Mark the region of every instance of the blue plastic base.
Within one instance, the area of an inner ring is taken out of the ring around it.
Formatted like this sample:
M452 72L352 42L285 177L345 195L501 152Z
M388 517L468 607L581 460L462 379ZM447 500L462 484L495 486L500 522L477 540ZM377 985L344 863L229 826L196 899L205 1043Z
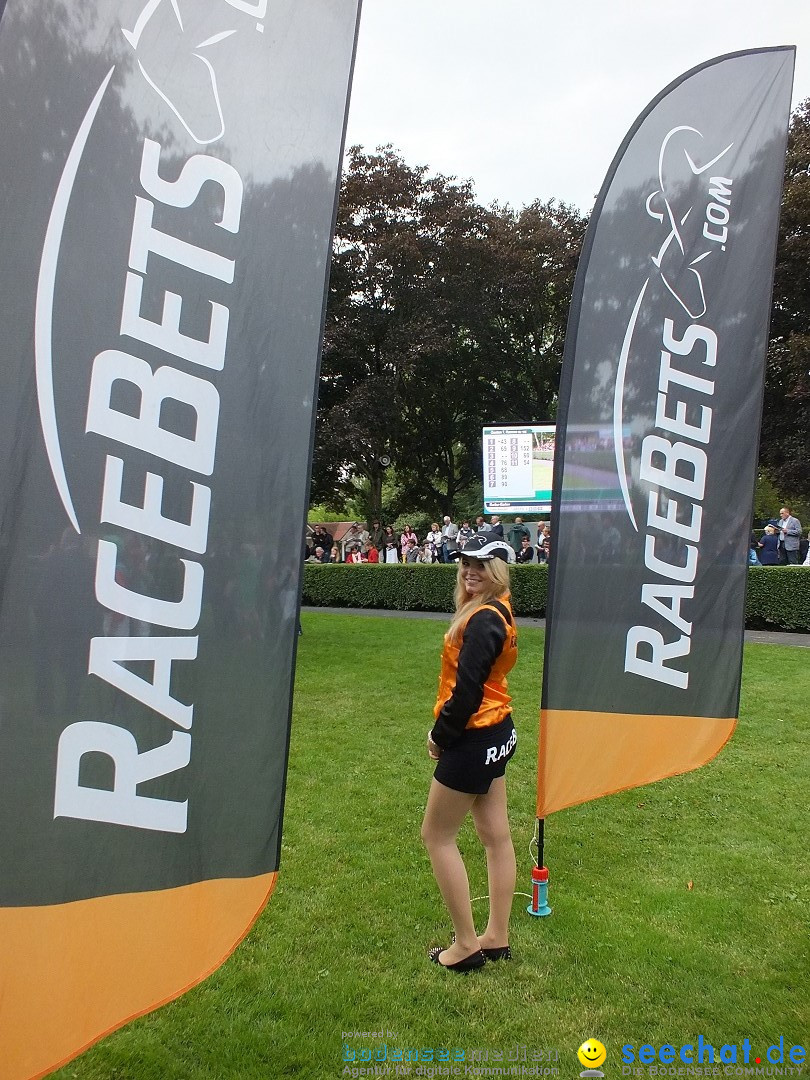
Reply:
M550 916L552 914L552 910L547 904L536 910L530 905L527 908L527 912L531 915L538 917Z
M537 888L538 894L538 906L536 909L530 904L527 908L527 912L532 915L538 917L544 917L552 914L552 910L548 904L547 900L548 890L548 882L538 884Z

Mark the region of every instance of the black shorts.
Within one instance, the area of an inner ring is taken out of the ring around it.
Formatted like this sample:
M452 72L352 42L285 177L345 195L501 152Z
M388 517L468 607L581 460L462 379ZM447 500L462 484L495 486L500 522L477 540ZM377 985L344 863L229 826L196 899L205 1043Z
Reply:
M434 778L446 787L468 794L487 794L492 780L504 775L507 764L514 754L516 745L516 735L511 714L498 724L490 727L466 730L459 740L448 749L442 751L434 773Z

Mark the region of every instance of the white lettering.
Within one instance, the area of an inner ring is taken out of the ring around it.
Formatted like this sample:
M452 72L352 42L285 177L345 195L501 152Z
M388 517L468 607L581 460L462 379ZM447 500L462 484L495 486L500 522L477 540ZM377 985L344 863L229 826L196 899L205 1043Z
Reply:
M227 283L233 283L235 262L207 249L196 246L155 228L152 223L154 204L150 201L137 196L129 258L129 268L144 274L147 272L147 262L149 254L155 254L184 267Z
M731 189L733 182L731 178L717 177L710 177L709 198L714 201L729 206L731 201Z
M154 373L149 364L140 358L115 350L107 350L97 355L93 362L86 429L152 454L206 476L212 474L215 455L219 413L219 394L210 382L170 367L161 367ZM188 404L196 414L196 430L193 439L165 430L160 423L161 407L166 400ZM119 380L137 387L142 397L138 416L134 417L113 408L111 402L113 384Z
M696 324L689 325L682 339L676 339L673 334L674 324L672 320L665 318L663 330L663 343L665 349L682 356L689 356L697 342L703 342L706 348L706 356L702 363L707 366L715 366L717 351L717 337L712 329Z
M658 558L655 553L655 544L656 538L648 535L645 539L645 566L653 572L676 581L691 582L695 581L698 559L698 548L690 544L685 544L686 556L686 561L684 565L671 563Z
M684 634L691 635L692 631L692 622L684 619L680 613L680 607L683 600L694 598L694 586L657 584L643 584L641 595L641 602L663 617Z
M157 322L144 318L141 313L143 277L130 271L126 276L121 323L121 333L196 364L215 370L221 370L224 365L229 322L229 309L221 304L210 302L211 314L209 337L204 340L194 338L182 333L179 326L182 309L182 296L169 291L165 292L161 322Z
M193 706L182 703L171 695L172 664L176 661L197 659L198 638L181 636L163 637L98 637L91 640L89 659L89 673L97 676L127 695L149 707L184 729L191 729L193 717ZM150 682L122 665L131 661L145 661L153 663L153 678Z
M163 477L147 471L145 480L143 507L124 502L121 498L124 463L122 459L107 455L104 477L100 521L116 525L197 553L205 553L207 545L211 498L210 488L191 481L192 499L190 522L184 523L164 516L162 512Z
M139 754L135 737L127 730L112 724L86 721L72 724L61 733L57 754L54 817L65 817L116 824L170 833L184 833L187 826L187 801L179 802L137 795L137 785L186 767L190 760L191 738L187 733L174 732L168 743ZM107 790L81 785L79 776L82 757L90 753L101 753L112 759L115 768L113 790Z
M194 155L185 162L176 181L165 181L159 174L161 144L145 138L140 173L140 181L145 191L158 201L170 206L185 208L191 206L196 200L205 182L212 181L220 185L224 194L223 216L215 224L232 233L238 233L243 195L243 183L240 175L231 165L221 159L205 155Z
M692 503L692 515L690 524L683 523L677 520L677 515L680 504L674 499L664 497L666 501L666 511L663 516L658 513L658 501L661 497L662 492L653 490L649 493L647 523L651 527L693 541L699 541L700 537L702 518L702 506Z
M709 442L712 414L712 409L706 406L700 405L701 416L699 425L689 424L686 419L686 403L676 399L676 415L672 418L666 411L667 397L665 393L658 392L655 421L657 428L706 444ZM703 382L707 380L697 380Z
M655 486L661 486L696 500L703 500L706 477L707 457L705 452L698 447L684 442L672 443L665 439L655 435L647 435L643 440L641 450L640 475L641 480ZM680 463L685 464L692 472L691 478L681 476L677 470ZM653 464L653 458L657 455L664 458L664 467L660 468Z
M710 229L709 222L704 222L703 227L703 236L707 239L720 244L723 245L727 242L728 234L728 228L724 227L715 232Z
M690 636L682 635L676 642L667 643L660 632L645 626L633 626L628 630L626 638L625 671L682 689L688 688L689 673L665 666L667 661L679 657L689 655L691 644ZM637 655L640 645L650 646L651 658L646 659Z
M201 611L204 571L199 563L183 559L179 560L184 568L183 596L179 601L166 601L135 592L116 581L117 563L117 545L108 541L99 539L95 580L95 591L98 602L109 609L130 618L176 629L187 630L193 629L198 623Z

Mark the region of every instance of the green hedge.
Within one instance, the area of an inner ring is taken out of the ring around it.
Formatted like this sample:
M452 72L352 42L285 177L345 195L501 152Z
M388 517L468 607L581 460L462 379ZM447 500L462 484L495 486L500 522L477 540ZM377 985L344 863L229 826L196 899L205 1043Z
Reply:
M373 608L395 610L438 611L452 612L457 569L455 565L426 565L308 564L304 565L303 586L303 603L312 606ZM545 615L548 575L546 565L512 566L512 585L513 607L516 614L538 617Z
M779 629L810 632L810 567L778 566L774 567L750 567L746 605L746 627L758 629Z
M452 611L456 567L444 565L328 565L305 564L303 579L303 604L330 607L352 607L397 610ZM750 567L746 605L746 624L748 628L793 630L810 632L810 567ZM511 567L513 607L516 615L544 618L547 598L548 573L545 565Z

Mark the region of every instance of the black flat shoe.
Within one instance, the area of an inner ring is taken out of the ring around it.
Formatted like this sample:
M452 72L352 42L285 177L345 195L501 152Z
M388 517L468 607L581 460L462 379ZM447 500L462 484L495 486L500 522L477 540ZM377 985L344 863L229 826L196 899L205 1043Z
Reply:
M493 948L482 948L482 951L486 959L490 961L507 960L512 960L511 948L508 946Z
M446 950L441 946L435 946L429 950L428 955L430 960L446 970L461 974L465 974L473 970L483 967L486 961L483 951L480 949L459 961L453 964L446 965L441 963L439 959L440 954Z

